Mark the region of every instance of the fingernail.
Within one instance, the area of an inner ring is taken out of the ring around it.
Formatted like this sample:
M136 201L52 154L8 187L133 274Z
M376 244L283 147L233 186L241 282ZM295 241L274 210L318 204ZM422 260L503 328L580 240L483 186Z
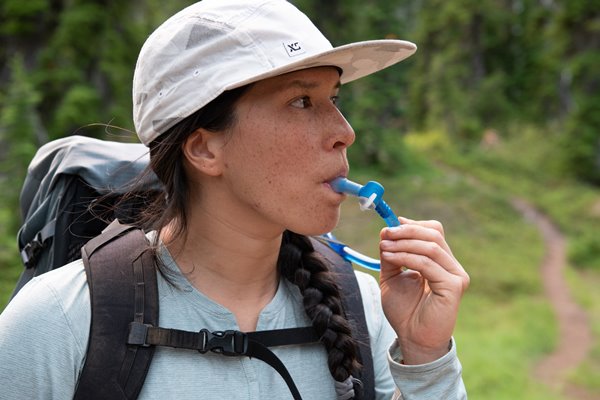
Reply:
M381 251L381 257L384 258L390 258L394 255L393 254L392 252L383 251L382 253Z

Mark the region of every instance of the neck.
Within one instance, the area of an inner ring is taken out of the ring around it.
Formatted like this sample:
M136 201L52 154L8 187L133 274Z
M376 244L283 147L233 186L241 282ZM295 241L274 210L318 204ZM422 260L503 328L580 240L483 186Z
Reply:
M241 330L254 330L260 311L274 298L279 282L279 275L277 271L277 263L282 235L281 231L260 232L244 230L200 208L194 208L188 222L187 234L179 237L173 237L173 227L167 226L161 234L161 238L174 258L181 271L192 284L196 288L211 299L227 308L235 314Z

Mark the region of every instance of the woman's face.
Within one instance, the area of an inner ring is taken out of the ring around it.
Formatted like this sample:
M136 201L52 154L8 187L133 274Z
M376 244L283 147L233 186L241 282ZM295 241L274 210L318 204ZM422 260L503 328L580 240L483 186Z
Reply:
M308 235L322 234L333 229L339 218L339 206L345 197L333 191L327 182L338 176L346 176L348 172L346 151L355 139L353 130L335 105L339 88L339 71L332 67L319 67L290 73L255 83L240 99L236 105L236 120L234 125L227 133L227 139L223 148L223 178L235 205L243 214L259 219L262 223Z

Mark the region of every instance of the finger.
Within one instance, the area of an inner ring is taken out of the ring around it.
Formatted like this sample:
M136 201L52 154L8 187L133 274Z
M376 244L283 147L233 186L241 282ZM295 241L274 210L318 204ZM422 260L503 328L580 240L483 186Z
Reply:
M420 254L413 249L408 252L404 251L392 252L386 251L382 252L381 258L385 261L381 265L386 265L389 269L393 264L393 269L384 271L389 275L398 274L397 269L405 270L406 269L419 271L426 280L432 280L441 284L442 280L453 281L457 278L460 280L463 293L467 289L470 283L470 278L467 272L458 261L440 250L437 254L440 256L435 256ZM388 256L386 261L383 253L390 254L398 254L399 256L395 258ZM382 274L385 269L382 266Z
M461 294L468 288L469 282L469 278L462 268L457 269L458 273L451 273L440 265L428 257L417 254L401 252L391 253L393 252L381 252L382 268L382 274L389 275L386 269L390 266L395 269L399 266L405 266L411 270L419 272L427 281L429 286L433 292L440 295L444 295L451 292L455 293L457 292Z
M451 273L459 275L463 274L465 271L455 258L442 246L436 242L411 239L405 239L403 240L382 240L380 243L380 250L382 251L395 253L400 252L409 253L424 256L429 258L446 270Z
M443 228L440 230L420 223L418 224L407 224L392 228L384 228L380 235L382 240L394 240L413 239L436 243L449 254L452 255L452 252L443 234ZM430 221L426 221L427 224Z
M411 239L395 240L394 241L384 240L380 243L380 251L388 253L404 253L425 257L433 262L429 264L431 268L440 268L446 271L450 274L460 277L463 283L463 288L465 291L470 282L469 275L455 257L437 243L430 241L425 241ZM413 265L400 263L396 266L403 266L413 270ZM421 266L425 264L424 260L417 260ZM429 280L429 276L424 275L425 278Z
M405 225L417 225L436 230L443 236L445 236L444 232L444 228L442 223L436 220L430 220L418 221L403 217L399 217L400 222Z

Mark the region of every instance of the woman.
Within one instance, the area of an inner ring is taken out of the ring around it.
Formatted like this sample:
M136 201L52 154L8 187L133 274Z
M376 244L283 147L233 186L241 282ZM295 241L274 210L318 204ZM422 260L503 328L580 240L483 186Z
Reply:
M343 313L334 277L307 237L322 234L335 228L344 196L333 191L328 181L348 174L346 151L356 136L335 105L340 85L389 66L411 55L417 49L411 43L391 40L356 43L335 49L300 11L284 0L204 0L174 15L149 37L139 56L134 79L134 120L139 139L150 148L151 167L165 185L166 196L148 211L147 218L155 228L152 237L159 267L160 326L195 331L201 329L255 331L314 325L324 344L291 346L276 351L305 399L348 399L354 396L352 372L359 368L356 343ZM459 303L470 280L445 241L442 226L436 222L420 222L401 218L402 227L382 230L380 288L372 277L357 273L368 324L375 371L376 399L389 399L400 391L406 399L466 398L452 335ZM85 358L90 322L89 297L83 267L80 261L33 279L13 300L0 319L0 381L8 398L71 399ZM272 368L258 360L160 348L156 351L139 399L290 398L287 386Z

